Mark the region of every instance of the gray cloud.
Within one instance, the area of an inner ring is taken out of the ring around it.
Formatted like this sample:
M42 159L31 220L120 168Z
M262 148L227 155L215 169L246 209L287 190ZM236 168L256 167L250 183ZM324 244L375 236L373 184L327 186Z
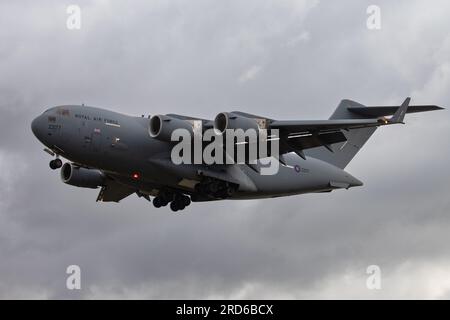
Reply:
M134 195L118 204L97 204L95 191L74 188L61 184L58 174L47 169L48 157L30 131L30 120L49 106L66 103L85 103L130 114L181 113L213 118L217 112L237 109L276 118L327 118L341 98L350 98L370 105L398 103L411 94L415 104L432 103L449 107L450 63L449 5L445 0L431 5L425 1L378 1L382 14L382 30L366 30L366 7L372 3L361 1L338 3L311 1L212 1L135 1L133 6L102 1L78 1L82 9L82 30L69 32L65 27L67 1L20 2L4 1L0 4L0 133L3 138L0 147L0 298L52 298L278 298L393 298L447 298L450 291L448 236L450 229L448 150L449 120L448 111L408 116L407 125L380 129L349 166L347 170L366 183L364 187L347 191L256 201L242 201L192 205L180 216L156 209ZM378 263L383 270L383 289L376 292L365 289L366 266ZM72 292L65 289L66 266L77 263L82 269L82 291Z

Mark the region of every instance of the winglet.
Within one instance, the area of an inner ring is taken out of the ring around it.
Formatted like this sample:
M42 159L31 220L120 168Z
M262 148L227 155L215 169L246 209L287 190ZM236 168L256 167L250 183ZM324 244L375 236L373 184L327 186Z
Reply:
M409 97L407 97L400 107L399 107L395 113L389 120L389 122L394 123L404 123L403 120L408 109L411 98Z

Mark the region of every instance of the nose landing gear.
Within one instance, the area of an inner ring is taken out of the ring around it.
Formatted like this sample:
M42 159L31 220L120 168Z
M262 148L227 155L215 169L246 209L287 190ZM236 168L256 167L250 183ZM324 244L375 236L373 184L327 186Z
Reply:
M62 167L62 163L63 164L61 159L57 158L55 159L50 161L49 163L49 167L53 170L57 169Z
M49 167L53 170L58 169L62 167L63 163L61 159L59 159L59 155L57 154L53 151L47 148L45 148L44 151L49 154L49 155L53 157L55 156L57 157L49 162Z

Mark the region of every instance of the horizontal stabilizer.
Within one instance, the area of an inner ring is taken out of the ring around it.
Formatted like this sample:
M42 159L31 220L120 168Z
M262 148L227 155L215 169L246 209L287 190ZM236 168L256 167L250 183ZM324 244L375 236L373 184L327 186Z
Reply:
M364 117L373 118L392 115L398 110L399 106L369 106L367 107L348 107L347 110L353 113ZM445 108L434 105L413 105L408 107L407 113L413 113L430 111L441 110Z

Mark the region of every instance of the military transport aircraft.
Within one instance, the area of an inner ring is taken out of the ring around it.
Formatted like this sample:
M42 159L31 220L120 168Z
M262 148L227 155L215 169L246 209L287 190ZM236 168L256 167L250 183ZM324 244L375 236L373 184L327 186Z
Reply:
M81 105L67 105L50 108L33 120L31 127L34 134L46 147L45 151L55 158L50 163L51 170L61 168L60 173L64 183L74 186L88 188L101 188L96 201L117 202L134 193L150 201L158 208L169 204L173 211L182 210L192 202L211 201L226 199L252 199L276 197L307 193L328 192L337 189L346 189L364 184L344 170L347 165L379 126L403 123L404 114L444 109L433 105L421 105L409 106L410 97L400 106L366 106L350 100L342 100L329 120L297 120L281 121L241 112L219 113L214 121L173 114L135 117L98 108ZM279 146L278 155L267 155L276 158L279 167L276 173L271 175L261 175L262 158L252 162L240 162L220 164L174 164L170 153L175 143L170 136L178 128L186 128L199 131L195 124L202 131L212 127L218 135L229 129L245 129L268 130L268 140L278 140ZM70 161L63 165L61 157Z

